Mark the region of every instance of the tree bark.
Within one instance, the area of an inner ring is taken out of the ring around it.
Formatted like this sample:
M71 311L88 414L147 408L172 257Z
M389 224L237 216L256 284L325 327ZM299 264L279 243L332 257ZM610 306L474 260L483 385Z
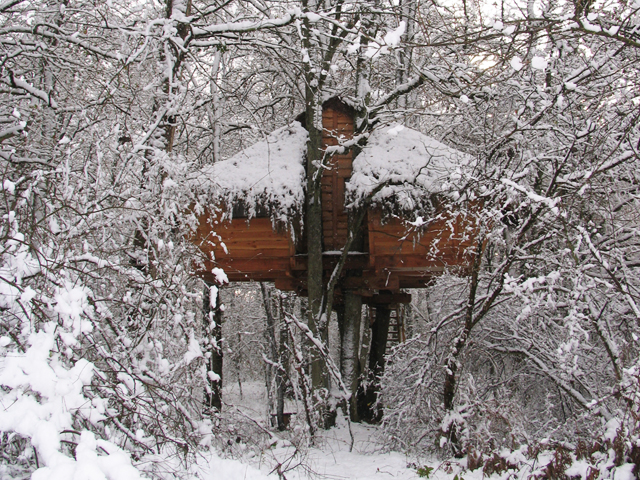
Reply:
M349 402L349 411L351 420L356 422L360 421L357 406L357 392L359 384L360 372L359 352L360 350L360 332L362 301L362 297L351 292L346 291L344 295L344 302L343 325L341 339L341 359L340 363L341 375L344 383L350 391L351 395Z
M212 308L211 295L212 286L206 285L204 289L203 302L203 311L204 331L207 342L205 349L210 355L207 361L207 385L205 389L204 402L204 408L206 413L220 412L222 405L223 356L222 339L222 310L220 307L220 297L218 287L214 287L215 301Z
M322 175L321 161L323 157L322 144L322 106L316 89L311 86L317 81L315 72L309 70L306 74L306 102L305 121L309 136L307 147L307 173L306 212L305 227L307 231L307 248L308 262L307 277L308 299L308 325L314 336L326 344L328 339L328 324L330 311L322 316L323 290L323 266L322 262L323 244L322 212L321 199L321 185L318 177ZM310 348L311 358L311 378L312 388L317 399L321 416L326 417L326 406L330 387L328 371L324 361L315 348Z
M289 367L288 330L285 321L285 315L291 310L291 297L282 295L280 299L280 310L281 314L279 330L279 337L278 356L279 368L276 374L276 386L277 390L276 407L276 417L278 430L282 431L286 429L288 425L288 419L285 418L284 405Z

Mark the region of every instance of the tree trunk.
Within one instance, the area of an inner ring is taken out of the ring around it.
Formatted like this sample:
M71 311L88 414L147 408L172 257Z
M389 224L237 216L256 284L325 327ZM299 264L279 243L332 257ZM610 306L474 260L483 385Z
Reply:
M324 293L322 252L323 254L323 236L320 175L322 175L322 167L319 163L323 160L322 137L322 107L317 90L310 86L317 81L315 71L309 70L306 74L306 106L305 121L309 136L307 147L307 176L306 211L305 227L307 231L307 248L308 262L307 277L308 299L308 326L315 337L319 339L326 345L328 340L328 323L331 312L322 313L323 297ZM321 423L324 428L329 428L333 424L334 412L329 412L328 401L330 388L328 370L324 360L315 347L311 347L311 382L318 413L322 419Z
M414 23L416 15L417 4L416 0L400 0L400 4L402 19L405 23L405 32L402 39L405 46L398 50L398 67L396 84L399 86L410 80L413 61L411 44L414 34ZM406 113L411 102L410 93L399 96L397 102L397 107L404 112L404 123L405 125L414 127L416 122L411 119Z
M211 414L214 410L220 412L222 405L223 354L222 341L222 312L218 287L213 287L206 285L204 289L203 302L203 309L204 331L207 342L205 347L206 352L210 353L207 364L207 385L205 389L204 404L205 412ZM212 303L212 294L216 295Z
M341 346L340 351L341 355L340 364L341 374L344 384L349 390L351 395L349 403L349 410L351 420L356 422L360 420L357 407L357 392L359 384L360 372L359 352L360 350L360 332L362 301L362 297L351 292L345 292L344 299L343 327L341 334Z
M278 362L280 367L276 373L276 387L277 391L276 406L276 417L278 430L282 431L286 429L288 425L288 419L285 418L284 406L285 392L287 385L289 366L288 331L284 318L291 308L291 297L282 295L280 299L280 310L281 314L279 332Z

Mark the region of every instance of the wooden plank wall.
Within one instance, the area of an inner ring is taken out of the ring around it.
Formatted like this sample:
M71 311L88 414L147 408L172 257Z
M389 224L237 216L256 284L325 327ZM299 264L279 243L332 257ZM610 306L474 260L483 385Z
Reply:
M350 256L347 269L363 270L362 276L343 279L342 287L372 292L379 290L397 291L401 288L413 288L424 287L435 276L450 268L457 269L459 273L468 273L473 260L468 250L477 239L477 228L472 210L467 217L458 214L444 215L419 232L411 232L405 219L393 218L383 221L380 211L373 210L368 212L367 233L364 250L368 255ZM208 280L212 280L211 269L215 267L223 268L231 281L263 280L277 282L278 287L303 292L306 287L306 248L304 237L298 236L298 256L290 232L274 230L270 218L254 218L249 223L241 217L226 222L203 214L193 240L210 260L199 274ZM322 178L323 251L341 251L347 240L348 216L344 209L345 183L352 174L352 152L332 156ZM323 112L323 147L338 145L340 137L346 140L353 138L353 112L338 100L334 98L325 104ZM332 253L324 256L325 270L331 271L338 257Z
M236 218L230 221L223 221L203 215L200 219L194 241L210 260L206 264L207 271L201 274L206 277L213 267L223 268L231 281L264 280L272 280L288 276L290 269L290 259L293 247L289 231L274 231L271 220L267 218L253 218L248 224L245 218ZM212 229L217 235L211 235Z
M419 232L411 232L408 225L402 219L392 218L383 222L381 212L372 210L369 214L369 246L370 250L369 263L371 267L377 270L383 268L399 272L416 272L420 270L425 274L438 272L450 267L458 267L464 270L470 268L473 257L469 254L469 250L473 245L477 235L475 222L473 218L460 215L453 217L446 215L435 221Z
M345 191L345 180L351 176L352 170L352 152L342 155L334 155L329 162L331 168L324 171L322 179L322 197L323 233L324 251L336 251L342 249L346 242L348 216L344 209ZM338 145L338 138L349 139L353 137L353 117L345 109L332 105L326 105L323 111L323 147Z

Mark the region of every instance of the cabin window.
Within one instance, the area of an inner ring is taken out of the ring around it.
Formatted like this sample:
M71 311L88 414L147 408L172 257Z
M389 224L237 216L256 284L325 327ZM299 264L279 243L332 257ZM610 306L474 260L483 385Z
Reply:
M250 209L244 204L239 202L234 205L232 211L232 217L235 219L248 218ZM263 205L257 205L255 209L255 214L252 218L269 218L269 212L267 208Z

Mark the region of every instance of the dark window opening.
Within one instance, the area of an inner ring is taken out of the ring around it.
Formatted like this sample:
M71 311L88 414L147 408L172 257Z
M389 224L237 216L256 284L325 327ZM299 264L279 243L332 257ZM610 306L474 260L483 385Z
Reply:
M232 211L232 216L234 219L249 218L249 211L252 210L243 203L239 202L233 206ZM255 208L255 215L252 216L252 218L268 218L270 217L268 208L263 205L257 205Z

